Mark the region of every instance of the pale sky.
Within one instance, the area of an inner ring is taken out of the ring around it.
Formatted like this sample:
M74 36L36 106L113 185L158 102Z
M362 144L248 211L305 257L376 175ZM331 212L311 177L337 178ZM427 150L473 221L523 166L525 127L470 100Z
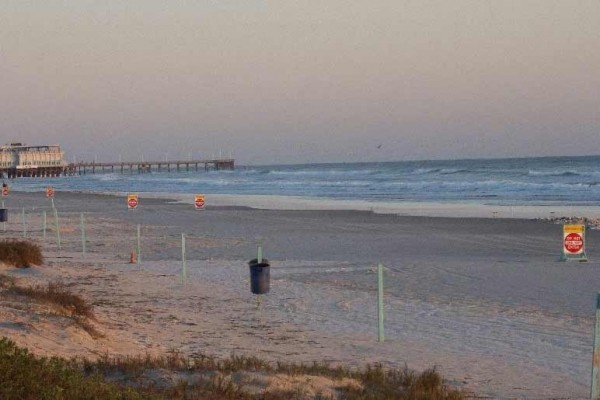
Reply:
M600 154L600 1L463 0L415 1L289 0L0 0L0 143L19 141L32 145L59 144L67 151L67 159L108 161L117 160L207 158L232 155L238 164L364 161Z

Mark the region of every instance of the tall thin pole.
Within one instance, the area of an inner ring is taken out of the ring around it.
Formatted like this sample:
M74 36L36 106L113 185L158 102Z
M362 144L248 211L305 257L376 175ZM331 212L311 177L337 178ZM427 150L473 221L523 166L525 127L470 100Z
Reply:
M600 399L600 292L597 296L596 311L596 318L594 338L594 344L592 366L592 376L591 399L596 400Z
M23 237L26 238L27 236L27 228L25 212L25 208L23 206L22 211L22 215L23 233Z
M378 294L377 298L378 308L378 342L384 342L385 339L384 334L384 318L383 295L383 268L382 264L378 264Z
M45 242L47 235L47 213L44 209L43 214L43 239Z
M262 246L258 246L257 253L257 263L260 264L261 264L263 260L262 251Z
M57 243L59 251L61 250L61 242L58 217L57 209L55 208L53 209L55 220L55 226L57 241Z
M138 224L137 227L137 260L138 266L142 267L141 266L141 241L140 228L140 224Z
M3 230L5 233L6 229L6 222L3 222ZM3 199L2 202L2 208L5 209L5 203Z
M181 236L182 243L181 247L182 251L182 276L181 274L182 285L186 285L187 275L187 271L186 250L186 238L185 233L182 233Z
M82 254L85 255L86 253L86 236L85 229L84 214L82 213L81 212L80 217L81 234L82 246Z

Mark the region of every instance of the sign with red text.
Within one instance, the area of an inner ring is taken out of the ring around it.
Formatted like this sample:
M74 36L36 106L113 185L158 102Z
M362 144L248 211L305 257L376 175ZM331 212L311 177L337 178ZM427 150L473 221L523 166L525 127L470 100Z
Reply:
M46 190L46 196L50 198L54 197L54 189L51 187L47 187Z
M194 208L203 210L205 206L205 196L203 195L197 195L195 196L194 205L196 207Z
M585 254L585 225L563 225L563 254L561 258L563 260L572 260L587 261L587 258Z
M3 183L2 188L2 196L8 196L9 194L9 188L7 184L5 183Z
M138 200L138 195L136 194L129 194L127 198L127 203L128 209L136 209L139 203Z

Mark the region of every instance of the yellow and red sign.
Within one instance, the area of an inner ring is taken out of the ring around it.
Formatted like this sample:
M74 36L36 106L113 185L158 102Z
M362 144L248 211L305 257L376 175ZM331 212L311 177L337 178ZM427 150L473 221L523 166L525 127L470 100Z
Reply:
M136 194L128 194L127 201L128 210L129 209L136 209L139 203L138 200L138 195Z
M563 230L563 240L564 250L566 254L582 254L584 251L585 240L584 239L585 231L585 227L582 225L564 225Z
M201 209L203 210L205 206L205 196L203 195L197 195L195 196L194 205L196 209Z
M563 251L562 260L571 260L588 261L585 252L585 225L563 225Z
M50 198L54 197L54 191L53 187L47 187L46 190L46 196Z

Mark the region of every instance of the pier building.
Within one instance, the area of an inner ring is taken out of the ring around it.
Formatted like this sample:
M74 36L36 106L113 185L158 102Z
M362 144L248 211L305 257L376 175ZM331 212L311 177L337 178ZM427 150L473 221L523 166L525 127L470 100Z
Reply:
M20 177L49 177L65 175L75 171L64 161L64 154L59 145L28 146L21 143L11 143L11 144L0 146L0 172L3 177L13 178Z

